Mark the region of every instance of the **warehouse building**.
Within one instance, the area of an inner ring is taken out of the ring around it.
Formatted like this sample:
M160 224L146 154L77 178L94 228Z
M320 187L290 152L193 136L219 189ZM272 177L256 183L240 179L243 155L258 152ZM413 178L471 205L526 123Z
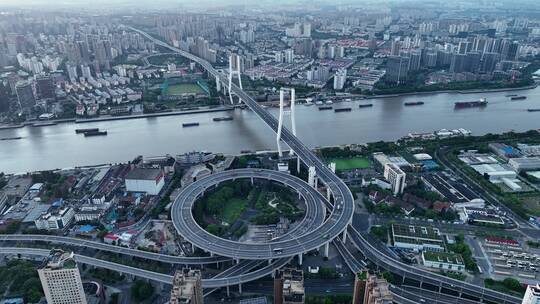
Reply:
M159 194L165 183L164 175L161 169L147 168L135 168L126 175L125 182L126 190L130 192L139 192L146 193L149 195L155 195Z

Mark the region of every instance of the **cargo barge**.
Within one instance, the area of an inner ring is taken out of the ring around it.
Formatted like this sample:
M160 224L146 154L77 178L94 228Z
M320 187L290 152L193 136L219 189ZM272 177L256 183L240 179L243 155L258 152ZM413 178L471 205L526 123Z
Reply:
M219 117L213 118L213 121L219 122L220 121L232 121L233 119L233 117L228 116L226 117Z
M333 110L335 111L333 112L349 112L353 110L350 108L338 108Z
M360 104L359 107L360 108L372 107L374 105L372 104Z
M183 122L182 127L192 127L199 126L199 123L197 122L193 122L195 123L184 123Z
M89 128L85 129L75 129L75 133L78 134L90 132L95 132L99 131L99 128Z
M455 107L456 109L465 108L484 107L487 106L488 101L484 98L482 98L476 101L462 102L455 102Z
M514 96L509 99L513 100L523 100L527 98L526 96Z
M320 110L318 111L326 110L330 110L334 108L331 106L321 106L317 108Z
M425 103L422 101L419 101L415 102L405 102L404 105L407 106L415 106L422 105Z
M55 122L43 122L41 123L36 123L31 126L34 127L38 127L53 126L58 124Z
M85 132L84 135L86 137L101 136L105 136L107 135L107 131L92 131L88 132Z
M22 137L8 137L4 138L0 138L1 141L16 140L22 139Z
M540 110L540 108L530 108L526 110L529 112L539 112Z

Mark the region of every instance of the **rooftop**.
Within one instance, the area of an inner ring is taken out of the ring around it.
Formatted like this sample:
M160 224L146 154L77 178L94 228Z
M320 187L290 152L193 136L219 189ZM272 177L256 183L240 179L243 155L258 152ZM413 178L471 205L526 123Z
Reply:
M154 180L158 178L162 173L160 169L148 168L136 168L132 170L126 175L126 179L137 180Z

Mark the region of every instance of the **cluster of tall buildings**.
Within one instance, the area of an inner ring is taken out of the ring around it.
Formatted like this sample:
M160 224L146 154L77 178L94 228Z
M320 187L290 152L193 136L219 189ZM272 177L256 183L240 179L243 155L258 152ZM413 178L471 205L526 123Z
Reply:
M288 28L286 28L285 33L287 37L299 38L300 37L311 37L311 23L307 22L302 23L296 22L292 27Z
M194 54L210 62L211 63L215 63L217 59L217 50L210 48L210 45L208 41L202 37L199 36L194 39L193 40L193 43L190 43L189 50ZM189 41L193 39L187 40Z
M443 45L439 44L433 46L413 48L405 48L404 46L409 44L404 41L397 40L392 41L390 53L386 66L386 81L399 84L407 81L409 72L417 71L424 67L431 68L439 67L443 68L446 67L450 73L467 73L491 75L497 70L506 71L512 68L513 64L519 57L520 44L516 41L508 39L501 39L484 36L474 36L463 40L456 44L447 43Z

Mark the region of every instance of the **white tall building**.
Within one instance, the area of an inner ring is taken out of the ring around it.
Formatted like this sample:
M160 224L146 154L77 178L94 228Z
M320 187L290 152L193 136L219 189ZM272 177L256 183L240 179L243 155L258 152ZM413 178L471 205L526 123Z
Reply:
M536 284L538 285L530 285L528 286L522 302L522 304L540 304L540 284Z
M347 77L347 70L345 69L340 69L335 73L334 78L333 86L334 90L342 90L345 84Z
M87 304L81 278L73 253L66 253L61 250L53 249L45 260L43 265L38 269L38 273L42 286L48 304Z
M294 61L294 50L292 49L288 49L284 51L285 62L288 63L293 63Z
M283 61L283 53L280 51L279 51L275 53L274 57L274 61L277 63L282 63Z
M386 180L390 183L392 187L392 191L394 195L401 194L405 187L406 174L402 171L400 167L393 163L387 163L384 167L384 176Z

